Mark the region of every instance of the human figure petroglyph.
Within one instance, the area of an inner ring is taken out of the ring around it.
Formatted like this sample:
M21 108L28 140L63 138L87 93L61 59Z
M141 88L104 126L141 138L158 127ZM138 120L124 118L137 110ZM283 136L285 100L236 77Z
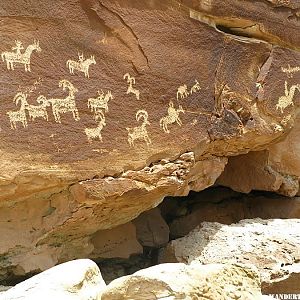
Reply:
M139 110L136 114L136 118L137 122L143 121L141 125L133 128L125 128L128 132L128 142L130 146L134 147L134 142L137 140L142 140L146 142L147 146L148 146L152 143L151 140L148 135L147 129L147 125L150 125L150 122L148 120L148 115L147 111L143 110Z
M74 70L77 70L84 73L85 77L89 78L89 69L92 64L96 64L95 58L92 54L90 58L86 59L85 60L83 54L78 54L78 62L73 60L68 60L66 63L66 64L69 69L70 74L74 74Z
M108 91L105 95L102 89L100 94L100 91L97 91L98 95L98 97L96 98L89 98L88 101L88 108L90 108L91 112L94 112L94 118L96 118L98 113L102 110L103 108L106 113L109 111L108 107L108 103L109 101L114 99L114 98L111 91Z
M61 123L61 119L60 114L63 114L68 112L72 112L74 121L79 121L80 119L78 110L76 106L75 97L75 93L79 92L78 91L70 81L66 80L61 80L59 83L59 87L62 87L64 91L67 90L69 91L69 94L66 98L62 99L51 99L45 100L52 105L52 110L55 120L55 122L60 123Z
M125 79L129 85L127 90L126 94L130 94L131 93L135 95L138 101L140 98L140 91L132 86L136 83L136 81L134 77L133 77L128 73L126 73L123 77L124 81Z
M18 122L22 123L23 127L24 128L28 127L27 119L26 114L26 110L27 99L28 95L22 92L20 92L16 94L13 101L14 101L17 107L20 102L21 104L20 109L17 111L8 111L7 114L9 118L10 122L11 128L15 130L17 129L17 122Z
M183 99L189 96L189 93L188 88L186 84L185 84L181 86L180 86L177 91L177 100L179 100L179 96L182 100Z
M19 63L24 64L25 70L26 73L27 71L31 72L31 56L33 51L41 52L41 49L39 45L39 41L34 41L34 43L28 46L23 54L21 52L24 48L21 41L15 41L16 46L11 48L16 52L2 52L1 55L2 61L5 62L8 70L14 70L14 65L15 63Z
M178 109L177 110L174 106L174 102L170 101L168 109L168 115L160 119L160 125L164 131L164 132L169 133L170 133L169 128L168 130L168 125L170 125L176 122L179 126L182 126L182 122L179 116L180 116L180 113L184 113L185 112L180 104Z
M291 86L289 90L287 81L285 81L285 95L280 97L279 96L278 102L276 106L276 110L280 109L282 114L284 109L291 105L294 106L294 104L293 100L296 89L298 89L299 92L300 90L300 84L294 85Z
M195 83L192 87L190 91L191 96L192 94L197 92L201 90L200 84L197 79L196 81L195 79Z
M92 143L92 141L98 139L102 142L103 142L101 132L106 125L106 122L104 114L101 110L97 115L96 118L97 122L99 120L98 126L94 128L85 128L85 133L88 139L89 143Z

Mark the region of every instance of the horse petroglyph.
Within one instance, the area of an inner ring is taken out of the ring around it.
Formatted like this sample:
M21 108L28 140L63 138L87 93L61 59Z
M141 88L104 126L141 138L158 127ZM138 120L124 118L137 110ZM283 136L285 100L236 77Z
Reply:
M101 89L101 94L99 90L98 92L97 90L98 96L97 98L89 98L88 101L88 108L90 108L91 112L94 112L94 118L96 119L99 113L103 108L106 114L109 110L108 107L108 103L109 101L114 99L114 98L111 91L109 91L105 94Z
M150 122L148 120L148 115L147 111L143 110L139 110L136 114L136 119L138 123L139 121L143 120L141 125L133 128L126 128L128 132L128 142L130 146L134 147L134 142L137 140L142 140L146 142L147 146L148 146L152 143L151 140L148 135L147 129L147 125L150 125Z
M201 90L200 84L197 79L196 81L195 79L195 83L192 87L190 91L191 96L192 94L197 92Z
M170 133L169 128L168 130L168 125L170 125L176 122L179 126L182 126L182 122L179 116L180 114L185 112L180 104L178 109L177 110L174 106L174 102L170 101L168 109L168 115L160 119L160 125L164 131L164 132L169 133Z
M138 101L140 98L140 92L139 90L134 88L133 86L136 82L135 78L133 77L128 73L126 73L123 78L125 81L126 79L128 84L129 84L126 94L130 94L131 93L135 95Z
M280 97L276 106L277 111L279 109L280 109L282 114L284 109L291 105L294 106L294 104L293 100L296 89L298 89L299 92L300 90L300 84L294 85L291 86L289 91L287 81L285 81L285 95Z
M179 96L181 99L187 98L189 95L189 93L188 88L186 84L185 84L181 86L180 86L177 91L177 100L179 100Z
M14 70L14 64L17 63L24 64L26 73L27 71L31 72L31 66L30 68L31 62L31 56L33 51L41 52L41 49L39 45L39 41L34 41L34 43L28 46L24 52L24 53L21 52L24 48L21 41L15 41L15 46L11 49L16 52L2 52L1 55L2 61L5 62L8 70Z
M88 139L88 143L92 143L92 141L98 139L102 142L103 142L101 133L102 129L106 126L105 116L103 112L101 111L97 114L96 119L96 121L99 121L98 126L95 128L85 128L85 133Z
M89 71L90 65L95 64L96 64L96 62L94 56L89 57L91 58L85 59L83 54L78 54L79 60L78 58L78 62L73 60L68 60L66 63L66 64L69 69L70 74L74 74L74 70L77 70L84 73L85 77L89 78Z
M66 98L62 99L52 99L44 100L47 104L47 102L51 104L52 106L52 110L55 120L55 122L60 123L61 123L61 121L60 114L70 112L72 112L74 120L79 121L80 120L78 110L76 106L75 97L75 93L79 91L73 86L73 85L70 81L66 80L61 80L59 83L59 87L62 87L64 92L67 89L69 92L69 94ZM44 98L39 98L42 99L46 99Z

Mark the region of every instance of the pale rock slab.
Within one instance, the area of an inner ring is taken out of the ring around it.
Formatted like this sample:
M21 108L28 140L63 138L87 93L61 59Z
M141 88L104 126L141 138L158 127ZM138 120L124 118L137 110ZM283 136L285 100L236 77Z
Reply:
M170 242L161 256L161 262L179 262L190 263L196 261L204 264L217 263L239 263L256 266L259 270L262 282L262 289L265 294L272 289L272 285L277 286L278 282L282 282L282 290L288 293L298 292L294 282L299 282L300 272L296 270L297 263L300 257L300 219L294 219L282 220L278 219L270 220L254 219L252 220L243 220L238 223L230 225L224 225L217 223L211 223L205 222L191 232L185 237Z
M0 294L0 300L37 300L41 299L50 300L56 299L73 300L100 300L102 291L106 286L98 267L93 261L86 259L81 259L79 260L71 261L54 267L31 278L17 285L6 292Z
M259 275L255 269L244 268L239 266L215 264L207 265L202 265L197 263L190 265L186 265L182 263L175 263L171 264L163 264L148 268L137 272L132 275L119 278L110 283L103 292L101 300L120 300L124 299L141 300L174 299L201 300L207 299L211 300L232 299L241 299L246 300L261 299L260 282Z

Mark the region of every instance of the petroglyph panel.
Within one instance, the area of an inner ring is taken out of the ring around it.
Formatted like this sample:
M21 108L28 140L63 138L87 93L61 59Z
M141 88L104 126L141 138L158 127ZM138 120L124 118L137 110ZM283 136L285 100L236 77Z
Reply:
M91 65L96 65L96 61L94 55L91 55L90 58L86 59L85 59L83 54L78 54L78 61L76 61L69 59L66 63L67 66L71 75L72 73L74 76L74 70L84 73L85 77L89 78L89 69Z
M291 67L289 64L288 67L281 67L281 71L284 73L286 73L289 78L293 78L294 74L298 72L300 72L300 68L299 66Z
M103 110L107 114L109 110L108 105L109 101L114 99L114 98L111 91L107 91L106 95L101 89L101 93L98 89L97 94L98 92L98 97L96 98L89 98L88 101L88 107L94 114L95 121L101 111Z
M85 128L85 133L87 137L89 143L92 143L93 141L98 139L101 142L103 142L101 132L106 125L106 122L104 113L101 111L99 111L95 120L98 121L98 126L94 128Z
M282 114L284 110L284 109L288 107L289 106L294 106L294 104L293 100L296 90L300 91L300 84L294 85L291 86L289 90L287 81L285 81L285 95L280 97L279 97L277 105L276 104L276 109L281 111Z
M148 134L147 127L150 123L148 120L148 112L144 110L138 110L136 114L136 120L137 122L141 122L141 124L142 125L131 128L126 128L128 132L128 142L131 147L134 147L136 141L145 141L148 147L152 142Z
M133 77L128 73L126 73L123 78L125 80L126 80L129 85L127 90L126 94L131 94L135 95L137 100L141 99L140 98L140 91L138 89L134 88L134 86L136 83L135 77Z
M33 52L34 51L41 52L41 49L39 45L39 41L34 41L34 43L28 46L24 52L22 54L22 50L24 50L24 47L21 41L16 40L15 42L15 46L11 47L14 52L6 51L1 53L1 57L3 62L6 62L6 66L8 70L14 70L15 68L15 64L23 64L25 69L25 72L31 72L31 56Z
M174 106L174 102L170 101L168 109L168 115L160 119L160 125L165 133L170 133L168 126L169 125L176 123L180 126L182 126L182 122L180 118L180 113L184 113L185 112L180 104L178 109L177 110Z

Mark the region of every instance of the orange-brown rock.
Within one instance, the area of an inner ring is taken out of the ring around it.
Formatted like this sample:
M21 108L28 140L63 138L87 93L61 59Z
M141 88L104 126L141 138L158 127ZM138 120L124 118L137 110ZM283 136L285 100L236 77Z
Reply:
M54 6L47 1L15 1L3 0L0 5L1 60L0 168L0 204L1 224L0 269L4 277L7 272L25 273L44 269L68 259L90 255L93 250L92 237L96 232L127 223L143 212L158 205L166 195L185 195L191 190L198 191L212 185L222 172L229 156L265 149L283 137L293 126L299 106L299 73L296 69L300 56L297 50L297 34L300 25L292 20L286 21L286 8L278 11L271 2L248 3L245 15L241 16L240 1L205 1L212 15L225 20L233 17L254 21L259 17L253 11L261 12L259 23L263 37L271 27L272 39L255 40L227 34L217 30L199 14L193 12L201 9L191 1L158 1L58 0ZM287 6L297 10L298 6L291 1ZM268 17L266 7L271 9L272 17ZM221 16L220 7L226 7Z

